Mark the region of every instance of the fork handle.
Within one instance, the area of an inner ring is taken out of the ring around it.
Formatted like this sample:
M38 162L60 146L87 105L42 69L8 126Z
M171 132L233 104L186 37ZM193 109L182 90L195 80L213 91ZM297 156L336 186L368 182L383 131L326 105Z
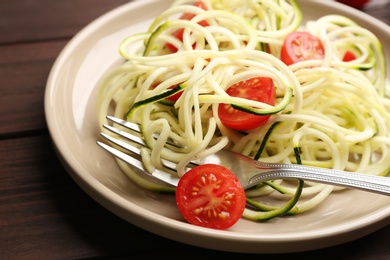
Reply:
M249 186L252 186L258 183L269 180L282 179L299 179L346 187L347 188L353 188L385 195L390 195L390 177L385 177L337 170L313 167L294 164L269 164L255 161L255 167L261 170L261 173L254 175L249 181Z

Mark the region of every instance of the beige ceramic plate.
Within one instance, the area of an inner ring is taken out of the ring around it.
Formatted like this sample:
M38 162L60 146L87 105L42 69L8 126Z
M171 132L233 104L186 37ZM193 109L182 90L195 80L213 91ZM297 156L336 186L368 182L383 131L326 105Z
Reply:
M147 1L143 0L130 3L113 10L93 22L76 35L63 50L53 66L47 85L45 96L45 105L47 121L51 135L60 158L75 181L92 197L102 205L124 219L146 230L170 239L197 246L226 251L254 253L277 253L305 251L335 245L359 238L384 226L390 224L390 198L361 191L348 191L337 194L332 194L328 200L315 210L302 215L279 218L265 223L256 223L242 219L234 227L227 231L221 231L197 227L186 223L182 218L175 205L173 196L153 194L138 187L128 180L116 165L112 157L97 145L96 141L99 137L99 129L96 118L96 86L102 74L120 61L117 49L120 41L129 35L145 30L152 19L168 7L171 1ZM299 0L305 19L315 19L326 14L340 14L348 16L373 32L385 43L390 42L390 28L384 24L365 14L329 1L317 0ZM390 45L384 44L388 62L390 60Z

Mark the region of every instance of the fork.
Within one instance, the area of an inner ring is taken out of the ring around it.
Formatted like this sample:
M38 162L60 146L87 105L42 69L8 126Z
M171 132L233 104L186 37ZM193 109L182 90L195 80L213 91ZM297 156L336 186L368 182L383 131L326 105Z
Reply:
M366 174L314 167L295 164L266 163L252 159L244 155L226 150L220 150L219 152L201 159L196 160L191 163L197 165L209 163L222 165L234 173L245 190L265 181L280 179L297 179L322 183L348 188L352 188L385 195L390 195L390 178ZM128 142L129 141L147 147L143 139L126 131L121 130L105 123L103 127L128 141L124 141L102 132L101 135L110 142L126 150L131 153L125 153L111 146L99 141L96 143L113 155L118 158L149 175L151 175L160 180L176 187L180 178L165 171L157 169L150 173L145 171L140 156L140 149ZM107 115L107 119L136 133L141 133L139 126L140 125ZM162 159L162 164L169 170L175 170L176 163Z

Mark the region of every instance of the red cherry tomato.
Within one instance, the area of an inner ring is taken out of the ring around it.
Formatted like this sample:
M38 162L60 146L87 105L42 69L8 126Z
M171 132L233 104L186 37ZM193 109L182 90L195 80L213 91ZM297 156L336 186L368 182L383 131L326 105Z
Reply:
M225 167L214 164L204 164L193 168L182 176L179 181L176 191L176 199L177 205L184 218L190 223L199 226L216 229L224 230L230 228L239 220L242 215L246 205L246 197L245 192L235 175Z
M273 80L267 77L257 77L242 81L237 83L228 88L226 92L231 96L255 100L271 105L275 105L276 96L276 92ZM221 121L225 126L239 131L244 131L256 128L266 123L270 117L269 115L257 115L234 109L230 104L220 104L218 110L218 114Z
M281 53L281 59L285 64L290 65L300 61L306 60L319 59L324 59L324 48L322 43L320 39L308 32L297 31L289 34L286 38L282 46Z
M336 1L350 6L356 8L360 9L361 8L369 2L369 0L338 0Z
M182 29L180 29L174 32L172 35L181 41L183 41L183 36L184 28ZM195 15L191 13L184 13L180 18L180 19L185 20L191 20ZM193 4L193 5L203 9L204 10L208 9L207 8L205 4L201 1L198 1ZM173 52L177 52L177 48L173 45L169 43L168 42L165 46ZM200 21L199 24L200 25L204 27L208 26L208 23L205 21Z

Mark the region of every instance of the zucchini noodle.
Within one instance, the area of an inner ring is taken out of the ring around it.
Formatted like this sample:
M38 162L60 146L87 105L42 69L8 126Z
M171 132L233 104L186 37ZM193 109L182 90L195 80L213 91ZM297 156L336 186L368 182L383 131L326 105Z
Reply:
M340 68L348 68L360 70L371 82L382 96L385 96L386 86L386 64L381 43L373 33L361 27L349 18L338 15L327 15L315 21L308 22L306 27L307 31L318 37L323 41L325 48L325 60L323 66L334 66ZM348 62L343 62L342 58L347 50L351 52L358 58Z
M164 169L161 158L178 163L177 171L170 172L180 177L185 173L189 161L210 155L222 149L227 149L269 163L293 163L386 176L389 171L390 151L390 104L386 92L386 66L381 44L373 34L346 17L335 15L329 15L303 25L301 11L295 1L269 0L232 0L228 1L214 0L204 1L207 11L192 5L190 1L177 1L154 20L146 32L129 36L119 45L119 51L126 62L108 72L100 82L98 96L98 114L100 126L107 123L106 116L110 114L139 124L148 148L142 148L142 159L146 169L151 172L155 169ZM266 220L286 214L296 214L308 211L321 204L330 194L343 188L311 182L276 180L261 184L246 191L248 206L243 216L255 220ZM321 60L307 60L287 66L279 58L284 38L290 33L297 30L305 30L320 38L325 47L325 58ZM276 88L276 104L272 105L243 98L229 96L225 91L234 84L255 77L267 77L272 79ZM222 103L233 104L234 108L258 115L271 115L270 120L261 127L243 132L233 130L223 125L218 115L218 106ZM144 188L159 192L173 193L175 189L163 184L152 182L134 173L129 166L118 160L118 165L131 179ZM343 61L343 56L349 50L357 58L351 61ZM180 28L184 28L182 41L171 35ZM190 13L195 16L190 20L177 19L183 13ZM175 102L166 99L180 91L183 95ZM177 52L173 53L166 49L167 43L177 47ZM175 142L178 146L172 147L166 142ZM207 26L200 25L200 21L207 21Z

